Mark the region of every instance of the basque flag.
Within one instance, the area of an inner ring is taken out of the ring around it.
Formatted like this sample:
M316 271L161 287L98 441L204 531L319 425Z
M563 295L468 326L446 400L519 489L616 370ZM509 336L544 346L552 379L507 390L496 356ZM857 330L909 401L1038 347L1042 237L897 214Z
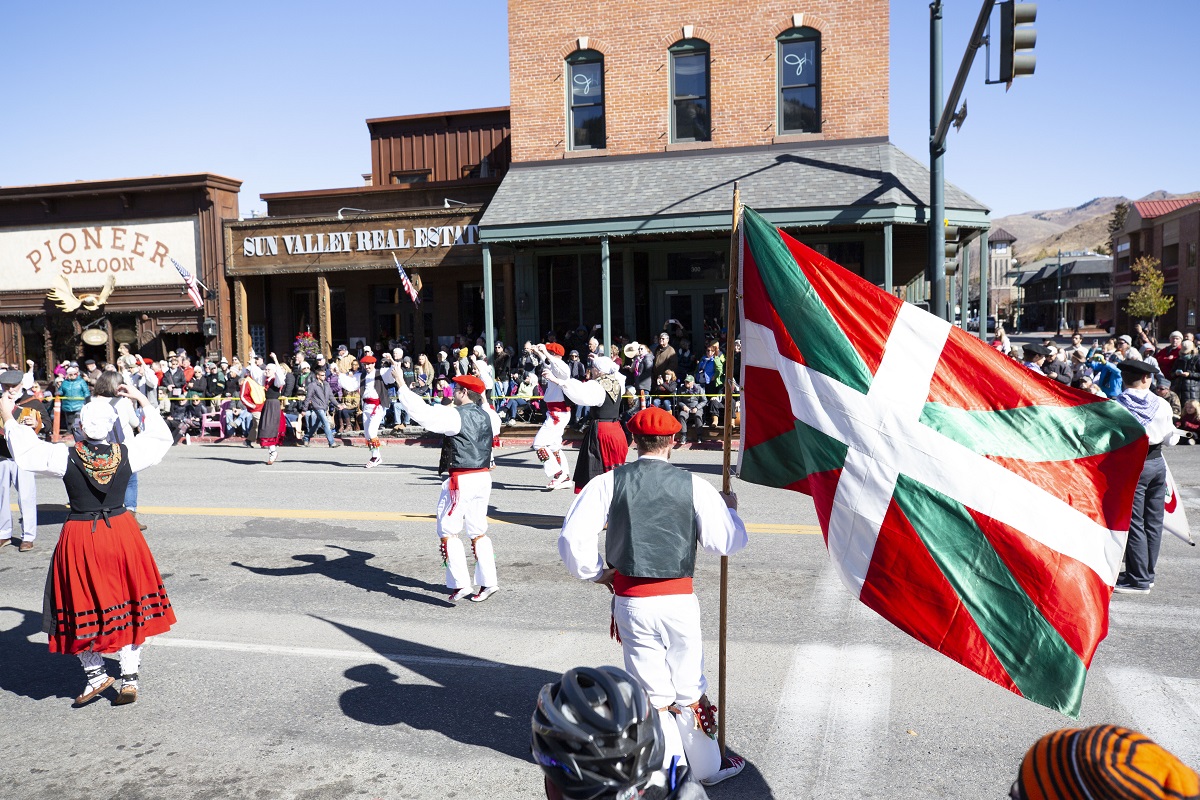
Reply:
M419 305L420 300L418 291L410 280L405 270L398 260L394 252L392 252L393 258L399 273L403 288L415 305Z
M811 494L833 564L847 588L863 603L916 639L1012 692L1077 718L1088 667L1108 628L1108 606L1126 543L1133 496L1147 450L1144 428L1119 404L1062 385L1011 360L972 335L887 293L784 234L747 208L740 242L744 395L739 473L742 480Z
M203 299L197 282L193 275L177 261L173 258L170 259L172 263L183 279L185 283L188 295L197 309L203 308Z

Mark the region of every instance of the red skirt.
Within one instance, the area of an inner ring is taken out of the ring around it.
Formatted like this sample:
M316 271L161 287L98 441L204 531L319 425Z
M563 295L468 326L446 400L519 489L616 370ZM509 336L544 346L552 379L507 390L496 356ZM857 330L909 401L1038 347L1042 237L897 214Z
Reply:
M129 644L141 645L147 638L167 632L176 620L158 568L132 514L123 513L109 518L110 528L103 519L97 521L93 533L91 520L69 520L64 525L50 565L43 606L43 630L49 635L49 651L72 655L87 650L103 653L112 653Z
M277 446L284 438L287 422L286 417L282 414L281 403L277 400L267 400L264 404L260 418L260 446L265 447ZM271 435L273 431L275 435Z

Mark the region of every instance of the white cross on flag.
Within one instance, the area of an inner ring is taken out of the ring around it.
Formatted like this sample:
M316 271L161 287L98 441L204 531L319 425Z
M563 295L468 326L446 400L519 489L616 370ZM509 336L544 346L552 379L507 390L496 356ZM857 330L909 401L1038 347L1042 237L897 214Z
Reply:
M1148 447L1143 427L1120 405L1061 385L1019 364L949 323L899 300L787 236L747 208L741 225L743 381L744 396L739 474L743 480L811 494L833 563L846 587L862 602L915 638L997 684L1038 703L1077 717L1088 666L1108 627L1108 604L1123 554L1136 482Z

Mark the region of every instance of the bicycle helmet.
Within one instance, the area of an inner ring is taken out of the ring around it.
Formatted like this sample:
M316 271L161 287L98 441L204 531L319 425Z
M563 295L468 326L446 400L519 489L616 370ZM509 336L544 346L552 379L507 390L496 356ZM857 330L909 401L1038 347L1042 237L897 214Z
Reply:
M550 781L570 800L595 800L599 798L634 799L663 763L665 744L657 710L651 706L646 691L626 672L616 667L605 666L597 668L579 667L566 671L558 683L545 685L540 692L532 721L531 753Z

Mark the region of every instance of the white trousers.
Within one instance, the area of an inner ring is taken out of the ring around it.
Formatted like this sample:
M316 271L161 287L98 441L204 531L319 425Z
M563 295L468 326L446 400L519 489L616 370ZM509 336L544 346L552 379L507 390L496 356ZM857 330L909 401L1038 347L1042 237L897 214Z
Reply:
M367 439L373 439L378 438L386 413L382 406L376 405L373 406L375 410L365 417L364 432ZM372 448L372 455L377 457L377 452ZM370 405L364 405L364 410L372 406Z
M32 542L37 536L37 509L35 475L27 470L18 469L16 462L10 459L2 459L0 463L0 539L12 538L13 524L10 500L11 486L15 484L17 488L18 502L22 518L23 540Z
M646 689L652 705L660 709L675 704L683 708L681 713L660 712L667 745L664 764L669 765L672 756L677 755L685 759L698 779L709 778L719 770L721 758L718 744L699 729L689 706L698 701L708 687L703 671L703 642L698 601L694 594L637 598L617 596L614 603L614 616L622 642L625 668Z
M543 462L543 468L548 478L555 479L560 472L569 477L571 473L566 457L562 450L564 433L570 418L570 409L559 411L547 411L547 417L536 434L532 445L535 450L545 449L549 454L549 459Z
M446 585L455 590L471 586L471 576L467 568L464 545L458 535L465 532L472 541L476 562L475 579L478 586L497 586L497 579L493 548L490 539L486 536L488 507L492 482L490 470L459 475L457 497L452 496L449 479L443 482L437 510L437 533L446 546Z

